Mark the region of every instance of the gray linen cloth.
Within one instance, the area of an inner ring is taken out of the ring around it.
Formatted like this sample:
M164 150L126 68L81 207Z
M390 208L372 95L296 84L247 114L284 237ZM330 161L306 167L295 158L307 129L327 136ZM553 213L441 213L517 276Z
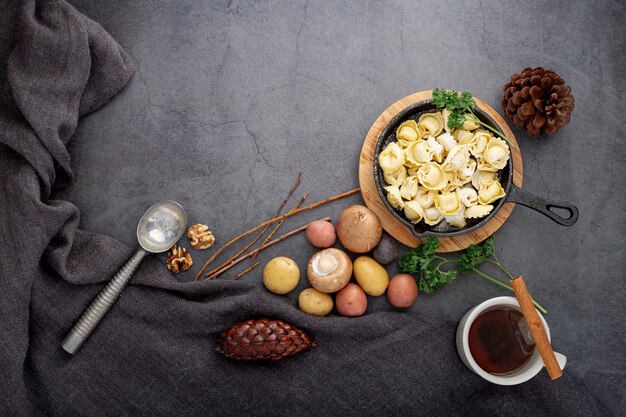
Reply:
M456 323L398 312L371 312L361 318L315 318L299 312L295 307L247 282L178 282L156 257L146 258L123 295L77 356L68 355L60 346L61 339L96 294L132 253L131 249L109 237L78 230L80 210L69 202L54 199L54 189L68 184L73 178L67 146L80 116L100 108L125 85L134 72L132 60L101 27L63 1L4 2L0 16L0 247L0 415L107 416L144 415L297 415L301 416L368 415L551 415L587 416L607 413L581 384L568 375L553 383L543 373L524 385L508 388L491 385L466 369L458 358L454 343ZM277 363L237 363L212 352L217 333L234 321L263 316L281 318L309 331L319 346L303 354Z

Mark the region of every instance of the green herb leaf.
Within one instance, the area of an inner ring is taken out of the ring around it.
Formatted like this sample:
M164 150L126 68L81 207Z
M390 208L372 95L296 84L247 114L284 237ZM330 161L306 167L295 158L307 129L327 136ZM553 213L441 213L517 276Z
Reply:
M452 112L448 117L448 127L452 129L462 129L464 124L466 120L462 113L456 112Z
M431 293L436 291L440 288L452 282L456 278L457 274L456 270L452 269L447 271L443 271L438 267L428 269L422 272L421 277L418 282L418 286L419 290L425 293ZM444 261L440 264L446 263Z
M432 93L433 103L436 107L441 108L445 108L446 106L445 90L437 88L435 88Z
M467 92L462 92L457 101L458 103L458 108L459 108L467 112L471 112L476 106L476 104L473 97L471 93Z
M460 273L466 276L472 269L488 260L494 253L495 240L495 236L491 236L480 245L472 245L468 247L466 251L457 261L457 268Z
M408 251L398 260L398 265L403 272L408 273L419 274L418 281L418 288L425 293L430 293L434 292L441 287L450 283L456 278L456 270L452 270L444 271L440 269L442 265L449 262L453 262L435 254L435 250L440 247L438 240L432 237L427 239L419 246Z
M495 255L495 236L491 236L479 245L471 245L456 261L436 254L435 250L441 246L436 238L428 238L419 246L406 252L397 262L402 272L415 274L419 291L426 293L431 293L452 282L457 277L457 272L466 275L471 271L495 284L512 292L510 286L478 269L477 266L487 261L495 264L512 279L512 276L500 262ZM456 263L456 269L442 270L441 267L447 263ZM533 302L542 313L547 313L543 307L533 300Z
M460 95L457 91L451 90L445 90L437 88L433 90L433 103L436 107L448 109L451 113L448 118L448 127L452 129L457 128L461 129L465 121L464 114L471 114L476 105L472 94L468 92L462 92Z
M421 245L406 252L398 261L398 265L403 272L410 273L416 273L421 271L428 266L435 255L435 251L440 247L440 245L437 239L432 237L425 240Z
M490 130L503 139L508 142L510 146L515 147L512 141L500 132L496 130L492 127L484 123L474 115L473 110L477 107L472 94L468 92L459 93L453 90L447 90L436 88L432 93L434 105L439 108L444 108L450 111L447 124L450 129L462 129L466 117L478 124Z

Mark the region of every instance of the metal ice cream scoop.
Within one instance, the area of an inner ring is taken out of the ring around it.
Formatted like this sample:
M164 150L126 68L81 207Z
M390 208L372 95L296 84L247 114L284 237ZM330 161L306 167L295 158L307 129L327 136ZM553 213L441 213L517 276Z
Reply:
M158 253L165 252L180 239L186 229L187 221L187 216L181 205L173 201L163 201L155 204L147 210L140 220L137 229L137 237L140 247L136 252L110 281L91 303L63 340L62 345L63 349L72 354L76 353L94 330L119 296L144 257L149 253Z

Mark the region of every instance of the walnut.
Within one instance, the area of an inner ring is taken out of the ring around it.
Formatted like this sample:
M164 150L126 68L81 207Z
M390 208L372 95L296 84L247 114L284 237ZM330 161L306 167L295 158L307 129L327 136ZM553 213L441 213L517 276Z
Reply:
M215 242L215 237L209 229L207 225L199 224L195 224L188 229L187 237L190 239L192 247L197 250L207 249L212 246Z
M190 253L183 247L177 247L175 243L167 254L167 269L175 273L179 273L180 270L185 271L189 270L193 263Z

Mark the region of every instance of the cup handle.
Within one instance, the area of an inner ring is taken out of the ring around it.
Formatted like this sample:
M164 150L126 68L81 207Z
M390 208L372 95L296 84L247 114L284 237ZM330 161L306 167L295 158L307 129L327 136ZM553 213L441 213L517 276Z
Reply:
M562 371L565 367L567 362L567 357L561 353L555 352L554 353L560 368Z

